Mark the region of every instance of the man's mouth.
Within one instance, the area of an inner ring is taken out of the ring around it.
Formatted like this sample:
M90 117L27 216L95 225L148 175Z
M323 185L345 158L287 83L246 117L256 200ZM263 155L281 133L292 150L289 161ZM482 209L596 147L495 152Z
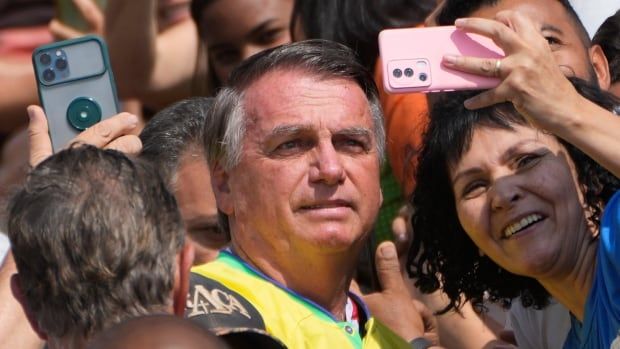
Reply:
M300 208L303 210L318 210L322 209L341 208L352 208L352 206L350 202L343 200L328 200L330 201L326 201L314 203L307 205L302 205Z
M543 220L544 218L542 215L536 213L530 214L522 218L517 221L510 224L503 230L503 238L507 239L533 225Z

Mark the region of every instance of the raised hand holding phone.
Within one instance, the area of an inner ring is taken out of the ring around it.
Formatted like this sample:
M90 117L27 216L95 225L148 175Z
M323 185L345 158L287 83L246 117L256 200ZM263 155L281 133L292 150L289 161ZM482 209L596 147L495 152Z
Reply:
M39 47L33 52L33 63L38 87L39 97L48 119L49 130L54 150L59 149L63 147L80 132L107 118L119 113L116 91L105 44L98 36L85 36L77 39L63 41Z

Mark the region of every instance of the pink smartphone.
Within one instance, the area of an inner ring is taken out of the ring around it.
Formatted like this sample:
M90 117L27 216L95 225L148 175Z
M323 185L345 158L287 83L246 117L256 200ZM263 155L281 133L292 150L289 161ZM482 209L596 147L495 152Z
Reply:
M379 46L382 63L382 68L384 87L387 92L394 93L419 92L437 92L457 90L471 90L492 88L499 84L499 79L486 77L462 72L445 67L441 64L443 55L449 54L488 58L499 58L504 57L504 52L490 39L480 35L468 33L457 29L453 26L398 29L389 29L381 31L379 35Z

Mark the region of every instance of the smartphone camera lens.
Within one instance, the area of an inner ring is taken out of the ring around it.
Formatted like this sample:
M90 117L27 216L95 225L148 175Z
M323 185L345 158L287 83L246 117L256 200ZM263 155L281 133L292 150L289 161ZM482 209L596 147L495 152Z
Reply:
M401 69L396 68L396 69L392 70L394 71L392 72L394 77L398 78L402 77L403 73Z
M92 126L101 120L102 115L100 106L92 98L80 97L71 102L67 110L67 119L70 125L76 129L82 131Z
M46 82L50 82L54 80L56 76L55 72L50 68L47 68L43 73L43 78Z
M427 74L425 73L420 73L419 76L420 81L426 81L428 78Z
M39 61L41 64L46 66L50 64L51 62L51 58L49 54L45 53L43 53L43 54L39 56Z
M404 71L404 75L407 77L411 77L415 74L414 73L413 69L409 68L406 68Z
M59 70L63 70L67 68L67 63L66 59L62 58L59 58L55 63L55 67Z

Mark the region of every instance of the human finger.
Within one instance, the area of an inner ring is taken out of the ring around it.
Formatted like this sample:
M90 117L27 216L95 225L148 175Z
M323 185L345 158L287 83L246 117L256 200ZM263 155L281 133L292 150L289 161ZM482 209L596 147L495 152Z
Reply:
M63 40L75 38L84 35L83 33L69 26L68 26L56 19L52 19L49 24L49 29L52 34L56 39Z
M46 116L42 108L38 106L32 105L27 108L27 110L29 117L28 131L29 143L29 160L30 166L34 167L53 154L52 145L48 130L48 125Z
M501 11L496 14L495 18L498 22L502 23L510 28L530 44L537 42L547 48L547 42L534 23L530 18L517 11Z
M510 72L510 68L506 62L506 60L501 58L484 58L465 56L449 55L445 55L441 63L446 67L473 74L494 78L505 78Z
M496 104L506 102L507 100L504 93L502 93L503 85L499 85L499 86L493 89L487 90L480 93L468 99L464 102L464 106L468 109L473 110L482 108L490 106Z
M102 148L106 146L117 138L129 134L137 128L138 124L138 119L135 115L127 113L121 113L100 122L87 129L78 135L72 142L77 142L90 144L100 148Z
M460 18L455 21L455 26L459 29L463 30L469 33L475 33L492 39L495 44L504 50L507 55L519 50L523 45L516 32L503 23L492 19L476 18Z
M89 25L91 32L102 35L104 31L104 17L103 12L96 3L92 0L72 0L82 16L86 21Z
M119 151L126 154L132 155L136 155L140 153L142 149L142 144L140 138L135 135L131 134L129 135L125 135L115 139L104 147L106 149L111 149Z
M402 276L396 248L393 242L389 241L385 241L378 246L375 258L378 279L383 291L391 291L398 292L402 291L407 292Z

